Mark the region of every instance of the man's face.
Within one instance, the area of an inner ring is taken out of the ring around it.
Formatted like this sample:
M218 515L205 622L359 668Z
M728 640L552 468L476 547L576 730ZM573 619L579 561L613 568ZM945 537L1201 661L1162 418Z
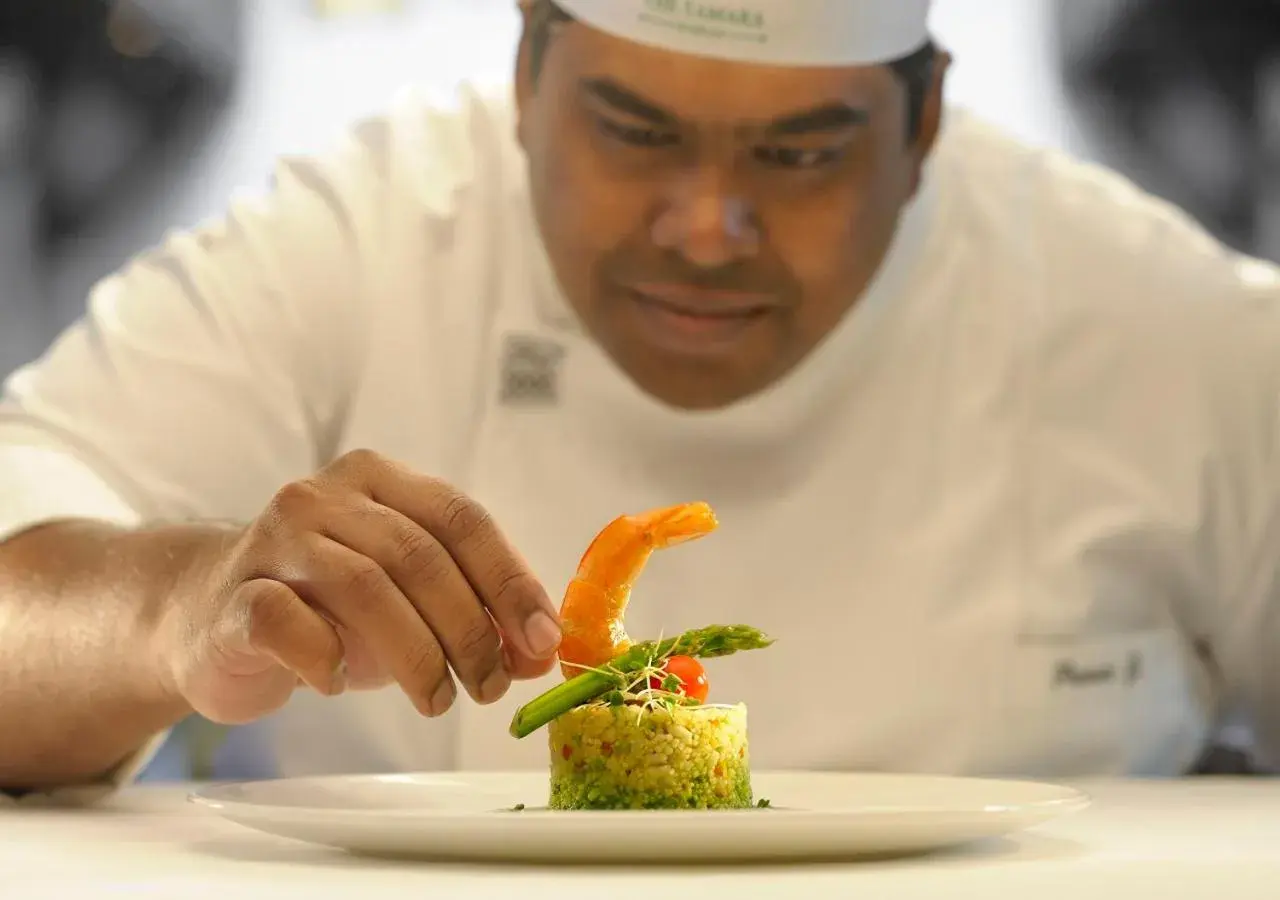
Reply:
M574 23L553 40L535 84L525 43L518 74L519 136L528 158L534 206L545 245L562 289L589 333L641 389L674 408L721 408L763 390L793 369L837 326L878 270L936 133L941 77L934 86L921 135L913 141L908 134L906 92L900 80L885 67L814 69L771 68L712 60L640 46Z

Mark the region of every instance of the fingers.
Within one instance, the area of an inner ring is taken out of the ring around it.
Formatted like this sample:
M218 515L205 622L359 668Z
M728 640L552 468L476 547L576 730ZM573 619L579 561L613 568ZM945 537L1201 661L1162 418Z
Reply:
M364 496L355 496L342 516L333 516L324 529L329 537L376 563L386 573L432 631L469 696L481 703L492 703L502 698L510 687L511 677L504 662L503 644L498 628L448 550L434 537L405 516Z
M275 660L278 664L294 673L300 681L323 695L336 695L344 689L341 666L343 656L341 641L332 627L289 588L280 582L257 578L240 586L232 600L243 608L247 644L250 648Z
M341 476L354 480L374 501L399 512L419 526L448 552L482 604L505 634L509 635L515 653L531 663L553 659L561 637L557 611L541 584L480 504L439 480L423 476L369 454L353 454L344 458Z
M292 565L272 574L323 615L354 636L385 667L421 714L439 717L452 706L457 693L444 648L431 628L378 562L341 543L321 535L309 535L305 551L294 558Z
M476 702L493 703L506 694L513 678L536 679L553 670L561 634L556 609L530 569L479 504L439 480L422 476L369 452L349 453L314 477L284 486L258 520L241 569L247 595L255 605L255 637L264 652L306 683L327 694L338 689L335 668L345 654L351 677L394 678L419 711L429 716L442 715L458 696L453 676Z

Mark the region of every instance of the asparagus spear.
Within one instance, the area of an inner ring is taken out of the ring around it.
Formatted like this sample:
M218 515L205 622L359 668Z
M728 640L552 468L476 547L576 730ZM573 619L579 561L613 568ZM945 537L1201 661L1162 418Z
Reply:
M722 626L715 625L689 631L676 637L637 643L599 669L586 671L542 694L517 711L508 730L515 738L523 738L572 709L614 690L624 689L645 668L660 665L662 661L675 654L704 658L724 657L739 652L766 648L775 641L757 629L743 625Z

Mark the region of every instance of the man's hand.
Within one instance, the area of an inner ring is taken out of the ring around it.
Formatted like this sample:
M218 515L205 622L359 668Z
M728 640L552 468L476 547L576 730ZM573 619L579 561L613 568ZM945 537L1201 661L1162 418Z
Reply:
M440 716L452 706L457 694L453 673L476 702L491 703L505 695L513 679L540 678L552 669L560 637L558 617L547 594L483 508L454 488L365 451L356 451L311 478L282 487L267 508L197 580L190 598L169 608L160 627L160 645L178 692L205 718L232 725L257 719L282 707L300 682L325 695L397 683L423 715Z

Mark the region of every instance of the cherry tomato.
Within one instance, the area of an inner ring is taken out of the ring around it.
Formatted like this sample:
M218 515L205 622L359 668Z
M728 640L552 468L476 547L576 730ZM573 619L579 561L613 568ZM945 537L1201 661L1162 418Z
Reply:
M687 656L672 656L665 662L664 669L667 674L676 677L681 683L679 691L698 703L704 703L709 693L709 683L705 669L698 660ZM662 689L662 678L650 677L650 687L654 689Z

